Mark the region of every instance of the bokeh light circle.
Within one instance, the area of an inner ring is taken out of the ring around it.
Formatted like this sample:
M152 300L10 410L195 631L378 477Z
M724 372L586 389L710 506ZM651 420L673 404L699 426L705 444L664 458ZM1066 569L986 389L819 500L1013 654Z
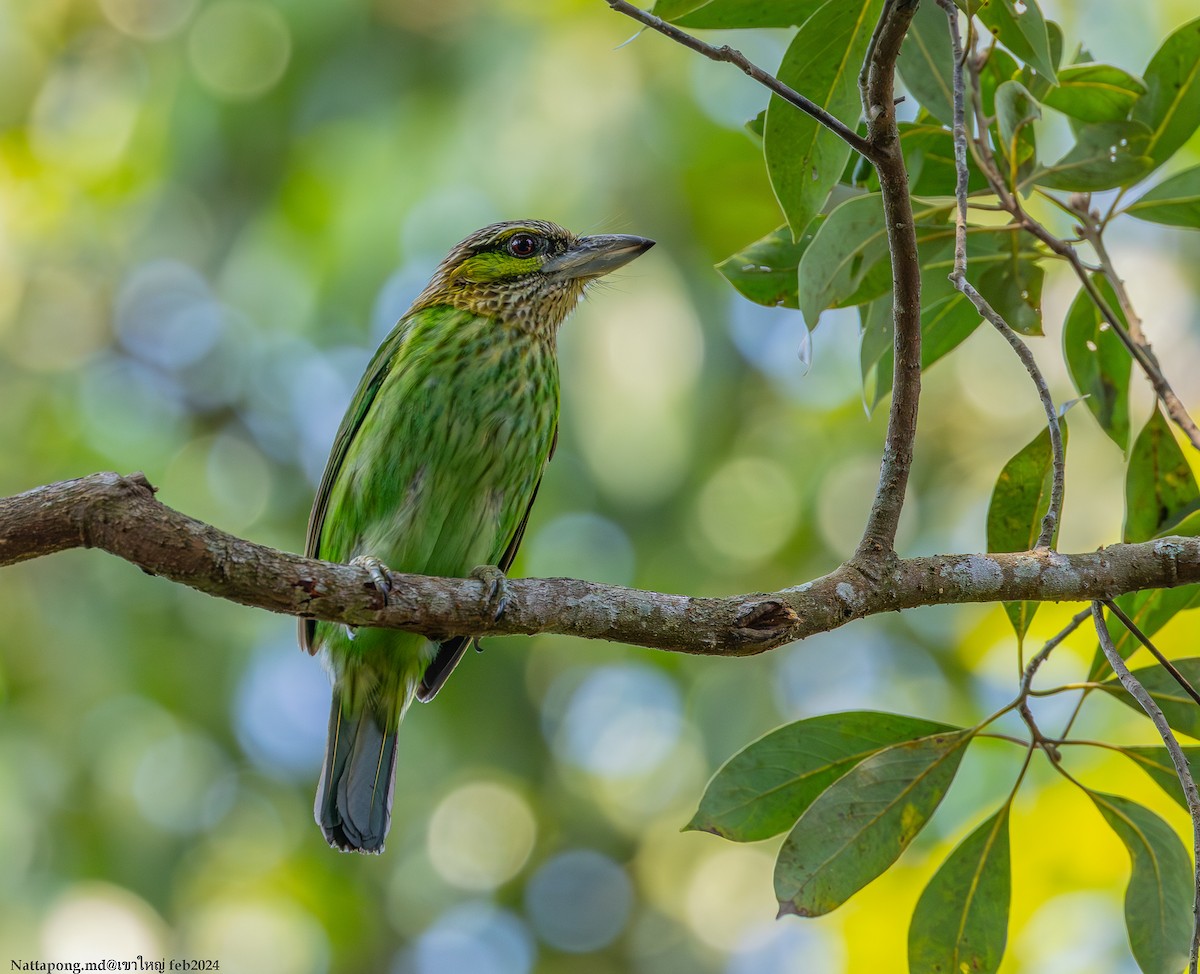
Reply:
M467 974L529 974L536 956L536 947L524 923L512 913L485 902L469 902L448 910L419 937L410 957L405 957L395 970L396 974Z
M197 18L188 37L188 52L191 65L201 83L219 97L231 100L251 99L266 93L280 81L286 69L291 53L291 36L286 22L278 10L266 4L239 0L220 0L204 9Z
M601 949L611 943L623 930L629 918L633 897L631 885L623 869L610 858L592 850L576 850L560 854L543 864L526 887L525 900L526 910L539 937L551 946L568 953L583 953Z
M494 889L516 875L524 865L532 851L536 835L536 823L529 803L512 789L496 782L474 782L455 789L440 802L431 816L427 838L428 853L435 869L448 883L463 889L484 891Z
M577 679L577 672L565 673L547 695L543 726L560 760L602 777L617 778L644 773L661 763L673 751L682 730L682 707L678 687L663 671L645 665L611 665L594 669L570 692L563 707L563 682Z

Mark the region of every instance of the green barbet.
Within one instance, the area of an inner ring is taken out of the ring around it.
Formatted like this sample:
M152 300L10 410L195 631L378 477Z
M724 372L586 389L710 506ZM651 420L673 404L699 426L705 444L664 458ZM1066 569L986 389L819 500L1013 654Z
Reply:
M502 613L504 578L519 545L545 467L556 446L559 394L556 342L558 328L591 282L634 259L654 244L650 239L625 235L576 236L552 223L533 220L492 225L472 234L454 248L371 360L340 426L311 513L306 544L307 556L365 566L386 593L390 570L448 577L476 576L485 581L493 610ZM436 694L472 641L465 636L434 643L417 634L307 620L300 625L300 644L310 653L321 653L333 677L333 694L325 759L316 797L315 817L330 845L344 851L382 852L390 823L399 721L413 697L426 702Z

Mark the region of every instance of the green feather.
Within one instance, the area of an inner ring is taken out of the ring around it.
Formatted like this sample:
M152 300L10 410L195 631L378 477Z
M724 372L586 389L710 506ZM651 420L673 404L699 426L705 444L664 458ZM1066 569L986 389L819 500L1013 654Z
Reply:
M558 325L578 300L587 282L638 255L651 244L639 237L575 237L553 225L534 221L488 227L462 242L441 265L431 284L381 345L366 370L340 426L314 503L305 554L337 563L370 556L399 572L463 578L482 564L508 569L525 527L530 507L556 440L560 391L555 346ZM381 851L390 819L396 755L396 726L415 694L430 699L466 649L467 639L455 638L439 646L416 634L309 620L301 624L301 645L324 658L335 682L328 746L315 812L329 843L344 850Z

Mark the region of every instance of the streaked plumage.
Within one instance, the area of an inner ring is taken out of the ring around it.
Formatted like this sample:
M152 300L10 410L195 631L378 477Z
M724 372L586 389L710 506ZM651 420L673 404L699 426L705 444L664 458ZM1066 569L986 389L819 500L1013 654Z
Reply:
M644 238L621 236L576 237L556 225L536 220L485 227L456 246L371 360L340 426L311 514L305 553L336 562L373 557L395 571L462 577L483 564L507 570L519 544L534 496L557 437L559 383L555 347L557 330L590 281L631 260L653 244ZM345 850L381 852L390 820L395 769L397 725L412 698L432 699L470 642L459 637L436 645L415 634L367 628L355 630L312 620L301 623L301 646L325 658L334 680L328 745L314 812L330 845Z

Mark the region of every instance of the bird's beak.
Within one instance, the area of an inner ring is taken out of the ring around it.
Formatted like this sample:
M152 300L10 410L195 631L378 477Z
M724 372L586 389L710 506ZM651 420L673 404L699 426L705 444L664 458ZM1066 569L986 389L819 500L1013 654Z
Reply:
M636 258L655 244L655 240L633 235L594 235L580 238L566 251L550 259L542 268L544 273L560 275L572 279L595 278L611 272Z

